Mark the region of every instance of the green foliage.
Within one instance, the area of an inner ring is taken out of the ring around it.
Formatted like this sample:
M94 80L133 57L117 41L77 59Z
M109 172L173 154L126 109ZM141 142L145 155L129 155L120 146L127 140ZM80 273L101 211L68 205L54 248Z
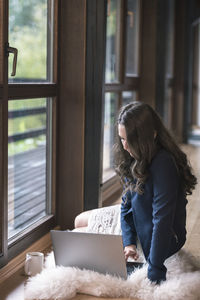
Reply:
M111 0L110 3L110 11L108 12L109 14L107 18L107 38L109 38L115 35L116 34L117 26L117 14L119 7L119 3L121 2L115 0Z
M9 42L11 46L18 49L18 55L17 70L15 78L30 79L46 79L46 72L47 68L46 64L47 60L47 0L9 0ZM9 61L9 74L10 74L12 66L13 57L10 54Z
M117 65L118 45L120 35L119 28L120 28L119 24L120 16L120 1L118 0L112 0L109 2L108 9L107 23L106 38L106 75L106 82L116 82L118 77L117 70Z
M8 135L10 136L19 133L23 133L28 131L47 127L46 126L46 113L41 113L43 114L27 116L17 118L9 119L8 124ZM33 149L46 142L46 136L42 135L34 138L29 138L17 142L9 143L8 148L8 155L14 155L21 152L27 151ZM9 111L34 108L39 107L46 107L46 99L28 99L24 100L9 100Z
M29 28L25 28L24 30L15 34L15 38L17 37L16 41L10 44L15 46L14 47L18 49L18 54L17 69L15 78L30 79L28 78L35 79L46 79L46 43L45 38L42 34L36 35L33 40L33 34ZM9 59L9 74L11 73L13 57L10 54ZM11 41L14 34L11 34Z
M22 133L31 130L39 129L45 127L46 127L46 114L41 114L39 115L34 116L29 116L18 118L16 118L9 120L8 133L9 136L18 133Z
M9 26L10 32L14 32L20 28L22 29L24 27L36 28L40 29L40 26L38 22L38 17L42 17L44 18L47 14L47 0L10 0L9 3Z
M15 79L22 79L22 81L27 81L32 79L38 81L47 79L47 49L47 28L47 24L49 24L49 20L47 20L48 11L47 10L47 4L48 0L9 0L9 45L18 49L18 56L16 76L13 80L15 83ZM17 133L21 133L39 128L46 127L46 113L38 115L22 117L13 119L9 119L8 126L8 132L9 136ZM8 144L8 154L12 155L33 149L46 142L46 138L44 135L36 138L31 138ZM46 107L46 99L28 99L26 100L14 100L9 101L9 111L13 110L28 109L35 107ZM11 72L13 58L11 54L9 57L9 75Z
M8 106L9 111L23 109L27 109L39 107L45 107L46 105L46 99L42 98L36 98L38 99L34 99L18 100L10 100L9 103L9 108Z
M8 156L12 156L20 153L34 149L35 149L41 145L45 145L46 143L46 136L44 135L42 135L36 138L32 138L26 139L22 141L20 141L13 143L9 144L8 149Z

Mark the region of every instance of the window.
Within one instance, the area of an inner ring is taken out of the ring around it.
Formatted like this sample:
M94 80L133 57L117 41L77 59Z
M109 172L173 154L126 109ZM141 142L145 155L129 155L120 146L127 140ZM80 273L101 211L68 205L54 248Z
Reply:
M106 93L105 96L105 102L104 123L104 131L103 154L104 152L103 159L103 168L104 172L103 174L104 178L103 178L105 182L109 177L113 176L113 159L112 150L115 140L115 134L116 112L118 108L118 94L114 93Z
M135 91L123 91L122 94L122 105L125 105L133 101L136 101L138 97L137 96L137 92Z
M139 0L128 0L127 3L127 7L126 28L126 76L137 76L138 74L138 61L139 41L138 43L139 35L139 8L140 3Z
M102 185L103 185L115 176L113 165L113 146L115 142L116 134L116 117L121 106L134 101L138 100L138 94L139 86L138 82L139 78L139 63L140 59L139 54L139 35L140 13L140 1L138 0L125 1L115 0L107 0L107 18L106 41L106 57L105 80L104 120L104 129L103 152L103 168Z
M47 190L51 184L51 178L48 177L47 171L49 167L51 159L51 143L50 138L52 134L51 129L52 98L42 99L9 100L8 104L8 239L10 240L23 230L47 215L51 214L51 193Z
M108 0L107 13L107 22L106 43L106 83L119 82L120 78L120 44L121 30L120 26L121 20L121 0Z
M52 82L52 62L53 40L52 31L53 33L53 7L52 5L53 1L45 0L31 0L27 1L11 0L9 2L9 44L18 49L17 74L13 77L11 76L12 62L13 58L9 55L9 82Z
M0 1L1 21L0 48L3 49L5 44L7 55L0 53L0 63L5 68L0 69L0 143L1 147L0 162L2 173L0 185L0 201L1 206L0 215L1 224L0 229L0 266L4 265L12 258L55 225L54 194L55 187L54 172L51 166L55 164L54 150L55 146L55 111L57 103L57 50L57 37L56 32L58 0L11 0L8 2Z
M190 115L191 120L189 136L189 142L199 144L200 138L200 53L199 55L200 47L200 24L199 19L194 26L193 29L193 37L194 35L193 44L193 67L192 88L192 102L191 117Z

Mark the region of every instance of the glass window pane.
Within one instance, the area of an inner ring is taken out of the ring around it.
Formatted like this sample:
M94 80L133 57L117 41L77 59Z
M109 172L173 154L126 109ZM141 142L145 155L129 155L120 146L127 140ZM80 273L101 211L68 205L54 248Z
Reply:
M1 147L0 156L0 168L1 172L0 181L0 196L2 200L3 198L3 191L2 187L3 181L3 169L4 171L3 164L3 147ZM3 105L1 99L0 102L0 145L3 145ZM1 256L4 250L3 249L3 238L4 234L3 229L3 227L1 224L0 228L0 256ZM3 211L3 207L4 205L3 201L0 201L0 211ZM1 223L2 224L2 216L0 216Z
M105 77L106 83L120 82L119 81L119 75L120 69L119 71L120 61L120 52L119 54L120 48L120 21L121 23L120 13L121 1L119 0L108 0L107 9L107 23L106 44L106 72Z
M105 96L105 102L104 123L104 134L103 155L103 181L105 181L110 178L109 177L113 176L114 171L113 168L113 146L115 142L115 127L118 105L117 107L118 99L118 95L114 93L106 93Z
M130 103L131 102L136 101L137 93L136 91L125 91L123 92L122 93L122 106L123 106Z
M47 198L48 193L47 186L49 186L48 180L47 169L49 161L51 149L50 144L50 137L51 135L49 123L51 119L51 99L39 99L13 100L9 101L8 128L8 213L8 237L10 238L40 219L50 213Z
M16 76L12 77L10 76L12 68L13 55L9 54L9 82L33 82L52 81L52 42L53 25L52 10L53 0L50 1L46 0L9 0L9 45L18 49L18 54Z
M194 26L194 30L193 49L193 75L192 82L192 102L191 121L191 129L194 135L195 134L199 134L200 130L200 24L198 24Z
M139 40L139 7L140 1L138 0L128 0L127 3L127 8L126 35L126 76L134 76L138 74L138 60Z

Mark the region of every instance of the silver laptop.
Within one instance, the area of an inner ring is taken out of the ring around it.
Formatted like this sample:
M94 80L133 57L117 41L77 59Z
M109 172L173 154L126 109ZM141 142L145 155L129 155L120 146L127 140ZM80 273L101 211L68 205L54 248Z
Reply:
M51 235L56 265L68 266L73 267L77 267L81 269L86 269L91 270L105 274L109 274L121 277L125 279L127 278L127 270L126 263L123 250L122 237L119 235L113 235L88 233L68 231L58 231L52 230Z

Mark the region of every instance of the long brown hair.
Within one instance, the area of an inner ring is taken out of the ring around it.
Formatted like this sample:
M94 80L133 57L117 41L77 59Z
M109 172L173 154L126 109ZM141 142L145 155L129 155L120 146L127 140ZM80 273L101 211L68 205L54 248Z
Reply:
M122 183L125 187L125 191L128 189L132 191L135 191L140 194L144 193L143 186L147 179L149 174L148 172L148 168L155 154L162 148L169 152L172 156L179 173L181 180L184 195L191 194L197 182L196 178L192 173L191 167L184 152L180 148L170 134L157 114L150 105L136 101L138 102L133 102L121 108L118 119L118 124L124 125L126 132L128 145L133 157L125 150L123 148L122 143L119 137L114 149L115 153L115 169L121 178Z

